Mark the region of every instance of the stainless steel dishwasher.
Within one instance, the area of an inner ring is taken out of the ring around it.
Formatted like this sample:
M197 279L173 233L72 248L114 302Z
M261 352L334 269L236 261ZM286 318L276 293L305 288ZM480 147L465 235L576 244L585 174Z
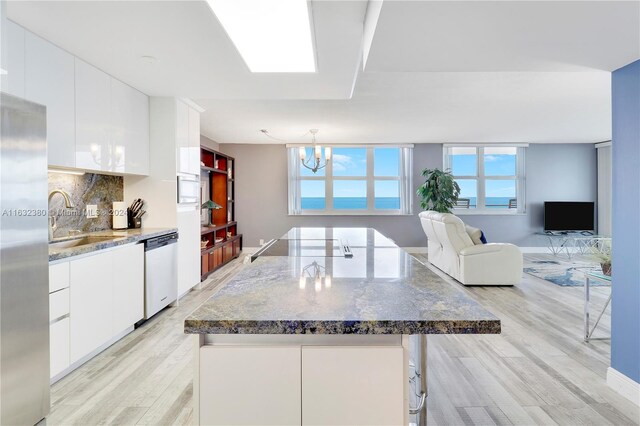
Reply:
M178 233L172 233L145 240L145 319L149 318L177 299L177 249Z

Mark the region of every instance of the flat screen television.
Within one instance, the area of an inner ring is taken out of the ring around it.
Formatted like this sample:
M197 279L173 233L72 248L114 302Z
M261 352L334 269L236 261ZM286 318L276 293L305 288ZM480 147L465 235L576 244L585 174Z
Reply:
M595 206L594 202L570 202L548 201L544 203L544 227L545 231L593 231L595 227L594 225L595 219Z

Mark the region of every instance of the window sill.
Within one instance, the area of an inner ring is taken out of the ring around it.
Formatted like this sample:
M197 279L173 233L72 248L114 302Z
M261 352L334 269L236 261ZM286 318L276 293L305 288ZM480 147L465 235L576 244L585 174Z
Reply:
M483 210L467 209L453 209L452 213L458 216L465 216L469 215L471 216L475 215L482 216L526 216L527 214L526 212L510 211Z

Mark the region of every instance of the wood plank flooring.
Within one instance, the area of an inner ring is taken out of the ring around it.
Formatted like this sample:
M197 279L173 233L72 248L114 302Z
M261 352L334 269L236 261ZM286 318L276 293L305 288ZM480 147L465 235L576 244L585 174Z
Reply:
M503 331L502 335L428 336L429 382L428 419L429 425L639 425L640 411L637 407L608 388L605 382L606 370L609 365L610 344L608 340L582 342L582 287L560 287L524 273L523 283L514 287L460 287L502 319ZM192 337L182 333L184 317L225 284L243 265L242 260L236 260L214 273L202 286L183 297L178 307L167 309L52 387L52 410L46 422L51 425L136 425L190 425L192 418ZM596 307L606 299L609 289L600 287L593 290L592 301ZM595 336L608 336L610 319L606 313ZM422 261L426 260L423 255L415 255Z

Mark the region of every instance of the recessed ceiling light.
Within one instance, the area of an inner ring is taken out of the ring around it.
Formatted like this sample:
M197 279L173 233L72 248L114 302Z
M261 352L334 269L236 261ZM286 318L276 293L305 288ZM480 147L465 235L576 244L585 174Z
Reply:
M153 56L144 55L140 57L140 59L141 61L148 64L153 64L157 62L157 58Z
M233 42L251 72L316 72L311 30L310 15L307 0L206 0Z
M7 71L1 68L0 69L0 75L7 75L8 73Z

